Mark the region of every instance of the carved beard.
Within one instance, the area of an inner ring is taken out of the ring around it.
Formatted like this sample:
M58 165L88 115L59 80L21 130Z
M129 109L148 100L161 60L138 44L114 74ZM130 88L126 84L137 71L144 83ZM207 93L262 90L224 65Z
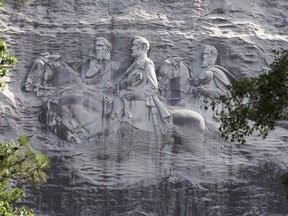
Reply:
M96 59L100 61L103 60L103 52L100 52L96 53Z
M109 61L110 59L110 52L105 52L101 51L97 53L96 51L96 58L98 61L107 60Z
M211 61L207 60L203 60L202 67L208 67L211 63Z
M216 59L208 58L210 59L207 59L203 60L202 65L203 68L209 67L215 65L216 61Z

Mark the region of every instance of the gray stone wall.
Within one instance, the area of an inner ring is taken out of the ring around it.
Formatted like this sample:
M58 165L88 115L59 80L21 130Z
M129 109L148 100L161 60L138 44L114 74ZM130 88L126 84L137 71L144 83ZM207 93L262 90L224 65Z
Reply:
M285 215L288 211L280 176L287 171L287 129L279 127L264 141L253 135L245 146L220 140L218 132L209 130L205 131L204 141L201 145L201 154L194 154L193 149L199 150L199 146L183 149L182 141L160 140L141 131L115 140L107 140L101 134L92 143L73 144L61 138L51 131L48 126L39 122L38 117L41 107L47 100L22 89L33 62L42 52L59 53L62 60L79 73L81 65L88 61L92 55L95 37L106 37L113 45L110 59L129 64L132 60L130 51L133 36L140 35L149 40L151 46L147 56L154 62L156 70L166 58L179 57L191 74L198 75L202 69L202 52L206 44L213 45L218 51L217 65L221 65L237 78L241 79L261 74L273 60L274 56L268 50L273 49L281 51L288 48L288 25L287 18L288 2L284 0L246 0L242 1L234 0L123 0L73 1L31 0L24 8L10 2L0 10L0 35L12 47L11 52L18 60L16 68L11 71L8 85L1 94L0 108L2 115L0 121L1 141L12 138L16 139L20 133L29 137L34 148L46 153L51 160L52 164L47 184L41 188L40 193L31 191L26 201L40 215L195 215Z

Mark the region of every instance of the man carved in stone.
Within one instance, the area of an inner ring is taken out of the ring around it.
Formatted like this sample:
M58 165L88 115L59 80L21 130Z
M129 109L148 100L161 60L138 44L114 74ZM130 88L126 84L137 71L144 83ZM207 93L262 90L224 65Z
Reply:
M138 36L134 37L131 49L132 53L131 55L134 60L132 64L123 75L122 85L122 89L120 92L120 96L124 102L124 110L125 112L124 121L139 129L146 131L155 131L155 125L160 125L164 122L166 123L170 123L172 114L166 107L159 99L156 95L158 91L158 84L155 72L154 62L146 56L150 45L147 39Z
M200 112L205 118L207 125L214 129L218 128L218 124L216 123L218 120L215 114L211 108L205 109L205 101L208 102L214 99L218 98L222 95L230 94L227 87L231 84L227 76L227 75L235 79L232 74L231 74L224 68L216 64L216 62L218 55L217 49L213 46L209 45L205 45L203 52L203 59L202 66L203 70L197 75L197 77L192 80L192 84L196 87L194 90L194 94L196 97L196 110ZM222 108L217 107L221 110Z
M110 60L110 53L112 49L111 43L103 37L98 37L95 43L95 56L88 63L83 65L82 70L82 79L73 69L63 62L49 62L49 66L51 70L45 70L44 78L50 85L56 87L55 91L42 108L42 112L40 118L41 122L45 123L50 129L61 137L69 141L74 141L79 143L88 136L94 135L100 133L110 126L109 114L112 112L115 89L114 76L118 68L119 63Z
M115 85L114 85L116 73L121 63L114 61L112 61L110 57L112 49L112 45L105 37L99 37L95 39L95 44L93 53L93 57L88 63L83 66L81 70L83 82L101 90L106 93L115 93Z

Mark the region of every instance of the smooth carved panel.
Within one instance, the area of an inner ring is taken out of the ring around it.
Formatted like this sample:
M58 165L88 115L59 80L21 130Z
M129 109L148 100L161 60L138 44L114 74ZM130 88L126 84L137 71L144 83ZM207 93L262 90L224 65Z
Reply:
M145 38L139 37L135 37L132 42L131 51L131 55L134 61L125 71L121 71L121 62L111 60L112 45L106 38L100 37L95 39L94 50L94 54L90 60L81 67L80 74L75 71L64 62L60 60L61 56L57 54L44 53L38 58L33 63L24 85L24 90L30 92L35 92L37 96L46 98L40 114L40 121L47 125L54 133L70 142L74 142L79 143L92 137L109 131L117 133L124 123L130 124L133 128L158 134L165 134L167 130L172 131L183 132L185 127L192 128L189 130L196 130L199 137L203 137L205 127L203 119L199 114L190 109L181 108L176 106L170 108L166 98L162 101L158 95L158 82L153 61L147 57L147 53L150 47L150 43ZM181 74L184 68L189 75L188 69L179 61L181 67L176 73ZM182 75L180 81L189 84L190 78ZM182 122L177 121L179 113L181 116ZM161 68L162 74L166 73L166 69ZM174 79L170 74L167 78ZM172 90L172 94L178 90ZM190 89L191 87L182 86Z
M180 58L170 58L163 61L158 70L159 90L160 94L169 105L183 107L197 112L204 117L206 125L209 130L217 131L220 126L217 114L221 112L222 108L221 104L213 110L209 107L212 101L220 97L220 96L229 95L229 91L228 89L231 84L231 80L236 80L236 78L226 69L216 64L218 53L216 47L209 45L205 45L201 54L202 58L202 69L199 71L190 71Z
M88 174L81 169L83 160L79 165L76 158L76 169L84 179L90 179L96 184L112 185L122 183L129 179L133 182L146 176L161 175L163 169L176 169L185 172L186 166L182 167L184 162L169 164L178 157L182 157L186 154L196 157L203 155L203 143L205 127L205 122L202 116L191 108L178 106L172 106L168 102L171 98L161 96L154 63L147 55L150 45L149 41L142 37L134 37L131 41L131 53L132 63L128 65L111 59L112 44L102 36L95 39L93 56L76 71L62 60L59 54L42 53L33 63L23 86L24 91L34 94L37 100L41 101L42 105L39 109L39 121L58 137L65 140L74 145L79 146L79 152L86 151L88 146L92 152L97 153L98 157L94 160L88 156L85 160L92 161ZM100 164L105 157L111 158L110 165L105 168L107 173L102 179L97 175L97 171L92 168L95 164ZM135 166L146 166L146 171L142 173L133 173ZM120 158L122 169L115 172L113 171L119 164L115 158ZM190 73L180 61L181 69L186 69L186 74ZM191 82L191 78L187 76L185 82ZM114 179L115 175L123 177ZM96 149L91 147L96 144ZM144 160L139 160L142 156ZM131 176L126 174L131 172Z

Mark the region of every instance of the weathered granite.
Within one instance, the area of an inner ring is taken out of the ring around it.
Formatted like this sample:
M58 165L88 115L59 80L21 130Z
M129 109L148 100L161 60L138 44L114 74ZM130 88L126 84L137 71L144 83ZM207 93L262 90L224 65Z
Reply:
M25 91L24 85L33 62L42 53L61 54L61 60L75 71L80 73L82 65L93 58L94 41L96 37L106 37L113 45L111 59L122 62L126 69L131 64L130 49L133 36L140 35L148 39L150 43L149 58L154 62L156 70L168 58L177 58L188 70L190 74L196 76L202 71L202 52L205 44L214 45L219 50L216 65L220 65L239 79L260 74L274 58L268 49L284 50L288 44L287 1L283 0L246 0L241 2L236 0L203 1L191 0L145 0L139 1L101 0L97 1L71 0L56 1L44 0L33 0L25 8L8 3L5 8L0 8L0 32L7 43L12 46L12 54L16 55L18 60L17 67L10 73L10 83L1 95L1 141L10 138L16 138L20 132L28 136L31 140L33 147L44 152L50 157L53 164L48 182L39 192L25 200L41 215L286 215L288 210L280 177L287 169L287 129L279 127L264 141L257 137L250 137L246 146L225 142L219 138L217 132L207 130L203 145L189 146L188 152L181 144L187 139L183 136L174 137L172 141L170 136L160 138L139 130L134 131L128 126L118 133L122 142L117 139L105 139L105 136L99 135L97 141L80 144L69 143L51 132L46 125L38 121L39 107L48 100Z

